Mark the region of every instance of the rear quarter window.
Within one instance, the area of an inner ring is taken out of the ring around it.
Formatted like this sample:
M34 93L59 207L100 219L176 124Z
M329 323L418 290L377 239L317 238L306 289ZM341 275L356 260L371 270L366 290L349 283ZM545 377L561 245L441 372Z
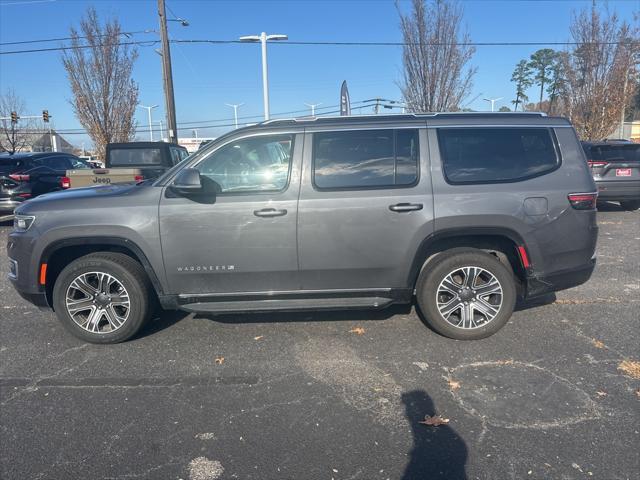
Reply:
M546 128L463 128L438 128L438 139L445 177L448 182L454 184L477 183L498 183L520 181L550 172L559 167L560 160L553 130Z

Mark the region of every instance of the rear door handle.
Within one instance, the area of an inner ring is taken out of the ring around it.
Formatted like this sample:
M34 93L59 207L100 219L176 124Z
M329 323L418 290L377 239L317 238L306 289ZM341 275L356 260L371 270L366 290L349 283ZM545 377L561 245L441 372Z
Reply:
M389 206L389 210L396 212L406 212L420 210L423 208L423 204L403 203L399 203L394 205Z
M254 215L260 217L274 217L283 216L287 214L287 210L283 209L265 208L266 209L256 210L254 211Z

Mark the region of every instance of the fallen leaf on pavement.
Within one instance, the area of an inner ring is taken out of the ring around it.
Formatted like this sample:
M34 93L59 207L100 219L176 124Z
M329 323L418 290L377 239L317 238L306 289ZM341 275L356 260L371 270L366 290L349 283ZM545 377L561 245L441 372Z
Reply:
M262 339L264 336L261 335L259 336L254 337L254 341L255 339L256 341Z
M636 361L627 360L623 360L618 366L618 370L622 371L627 375L633 377L631 378L640 379L640 362Z
M215 358L215 364L218 365L222 365L224 362L225 358L221 356L219 356Z
M423 420L418 422L418 423L430 426L438 426L449 423L449 419L448 418L444 418L439 415L430 416L426 415Z
M598 340L594 338L591 341L592 345L595 347L600 349L605 348L605 344L601 341Z
M640 389L637 389L635 392L636 395L639 399L640 397Z
M596 392L598 396L603 397L607 396L607 392L602 391L598 391Z
M448 382L449 388L452 390L456 390L460 388L460 382L456 381L452 379L449 379Z
M354 333L358 335L362 335L365 333L365 329L361 327L355 327L350 330L349 329L349 333Z

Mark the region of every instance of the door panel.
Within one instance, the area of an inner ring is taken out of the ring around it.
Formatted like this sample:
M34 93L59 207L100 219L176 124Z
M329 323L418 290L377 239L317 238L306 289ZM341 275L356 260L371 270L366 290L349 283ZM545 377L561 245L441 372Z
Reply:
M196 294L295 290L299 288L296 235L297 204L300 176L300 163L303 145L303 134L291 135L293 142L290 168L264 161L265 155L277 159L275 163L288 161L282 148L266 150L252 144L241 160L231 156L246 148L248 142L255 142L256 136L233 140L203 159L199 166L202 175L219 183L226 192L211 198L185 198L171 193L171 188L167 186L160 204L160 229L165 267L171 293ZM275 192L262 192L250 191L260 180L268 177L273 182L283 182L284 190ZM269 136L261 135L266 143Z
M319 190L312 185L313 169L312 160L313 140L311 132L306 135L298 220L298 233L300 280L303 289L355 289L404 288L408 286L408 273L415 253L421 241L433 232L433 205L425 129L418 129L419 145L419 179L417 184L388 188L375 187L357 190ZM403 184L412 183L407 178L406 165L401 168L398 162L394 174ZM350 176L381 184L380 174L374 179L355 174L351 165L344 169ZM320 182L339 184L340 180L327 177ZM369 174L373 169L371 161L366 161ZM380 173L380 164L374 169ZM321 171L323 167L319 166L316 171ZM327 167L326 172L332 171Z

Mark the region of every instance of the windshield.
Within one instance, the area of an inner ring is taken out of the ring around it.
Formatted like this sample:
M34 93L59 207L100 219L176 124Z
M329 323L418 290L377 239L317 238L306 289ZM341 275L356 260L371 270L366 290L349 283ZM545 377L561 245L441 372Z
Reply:
M161 152L159 148L116 148L109 151L109 165L113 167L122 166L147 165L161 165Z

